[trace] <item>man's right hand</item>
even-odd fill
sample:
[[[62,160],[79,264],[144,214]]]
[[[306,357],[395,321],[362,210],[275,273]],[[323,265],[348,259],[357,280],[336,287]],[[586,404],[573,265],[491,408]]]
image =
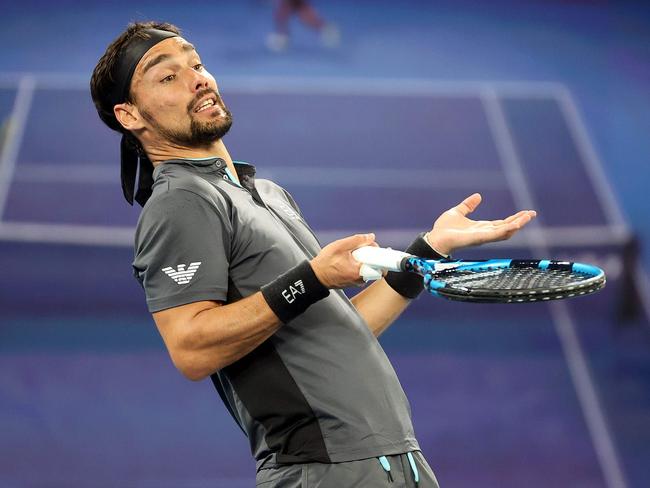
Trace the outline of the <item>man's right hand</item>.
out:
[[[324,247],[318,255],[312,259],[310,263],[317,277],[322,284],[328,288],[333,289],[343,288],[351,286],[356,286],[364,284],[360,274],[361,263],[355,260],[352,256],[352,252],[358,248],[364,246],[378,246],[375,242],[375,235],[372,233],[368,234],[360,234],[348,237],[335,241]]]

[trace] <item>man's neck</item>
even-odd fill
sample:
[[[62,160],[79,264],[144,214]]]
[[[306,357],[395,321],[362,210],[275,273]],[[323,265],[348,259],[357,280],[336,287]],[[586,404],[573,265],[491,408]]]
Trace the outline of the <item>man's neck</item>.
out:
[[[230,172],[239,183],[238,177],[232,160],[222,140],[220,139],[208,147],[192,148],[178,146],[166,145],[153,148],[146,148],[146,152],[154,167],[163,162],[172,159],[187,159],[220,158],[224,160]]]

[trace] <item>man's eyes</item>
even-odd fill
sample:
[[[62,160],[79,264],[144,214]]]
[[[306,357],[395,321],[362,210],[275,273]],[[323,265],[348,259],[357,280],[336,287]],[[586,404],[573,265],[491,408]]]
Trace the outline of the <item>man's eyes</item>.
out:
[[[168,83],[176,79],[177,74],[170,74],[160,80],[160,83]],[[196,71],[202,71],[205,69],[203,64],[202,63],[198,63],[192,66],[192,68]]]

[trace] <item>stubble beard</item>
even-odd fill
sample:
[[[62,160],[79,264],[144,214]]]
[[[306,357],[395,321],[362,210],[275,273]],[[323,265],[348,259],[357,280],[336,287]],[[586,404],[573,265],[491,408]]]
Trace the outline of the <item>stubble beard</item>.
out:
[[[195,118],[192,109],[188,107],[190,119],[190,125],[189,130],[183,131],[164,127],[158,123],[152,114],[143,109],[140,110],[143,117],[164,139],[173,144],[185,147],[196,148],[198,147],[203,148],[211,146],[212,144],[226,135],[231,127],[232,123],[232,114],[225,105],[219,94],[212,90],[200,93],[195,99],[199,99],[209,93],[215,94],[216,98],[215,104],[222,110],[217,111],[211,120],[207,121],[200,121]]]

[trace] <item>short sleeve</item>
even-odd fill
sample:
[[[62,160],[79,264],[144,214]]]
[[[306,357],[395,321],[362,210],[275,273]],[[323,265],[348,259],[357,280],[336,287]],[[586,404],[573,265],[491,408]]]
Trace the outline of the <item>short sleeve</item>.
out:
[[[145,290],[148,309],[153,312],[202,300],[227,301],[231,230],[224,202],[212,202],[189,190],[174,189],[157,196],[144,209],[139,220],[135,238],[134,274]]]

